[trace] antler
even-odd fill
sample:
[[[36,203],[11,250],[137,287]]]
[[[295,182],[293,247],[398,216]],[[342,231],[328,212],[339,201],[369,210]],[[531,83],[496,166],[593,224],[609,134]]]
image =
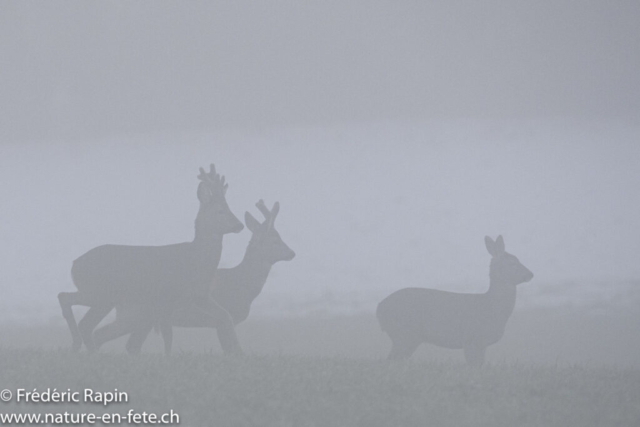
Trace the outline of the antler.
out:
[[[261,212],[265,218],[266,220],[270,220],[271,216],[271,212],[268,209],[264,203],[263,199],[260,199],[256,204],[256,206]]]
[[[216,171],[215,166],[212,162],[210,165],[210,171],[207,173],[201,166],[199,169],[200,173],[197,178],[204,183],[208,184],[212,186],[220,186],[222,190],[223,194],[225,194],[228,187],[228,183],[225,183],[225,177],[223,174],[222,178]]]
[[[261,212],[265,217],[268,228],[272,228],[276,217],[279,210],[279,203],[275,202],[274,206],[271,211],[267,208],[262,199],[260,199],[256,204],[256,206]]]
[[[201,181],[211,183],[209,184],[214,184],[220,181],[220,177],[216,172],[214,164],[210,164],[210,171],[208,174],[201,166],[199,169],[200,173],[197,178],[201,180]]]

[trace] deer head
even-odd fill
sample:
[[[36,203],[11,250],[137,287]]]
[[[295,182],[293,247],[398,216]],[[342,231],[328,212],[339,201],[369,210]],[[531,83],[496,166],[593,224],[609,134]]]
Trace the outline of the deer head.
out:
[[[197,190],[197,196],[200,202],[200,209],[196,221],[196,228],[203,232],[205,230],[211,233],[218,234],[237,233],[241,231],[244,227],[237,217],[231,212],[226,200],[225,196],[228,185],[225,181],[225,178],[216,173],[215,166],[211,164],[208,174],[202,167],[197,178],[201,181]]]
[[[509,285],[516,285],[530,281],[533,277],[533,273],[520,263],[517,257],[506,252],[503,238],[501,235],[494,241],[488,236],[485,237],[485,243],[487,250],[492,256],[490,267],[490,276],[492,284]]]
[[[253,255],[258,257],[268,263],[273,264],[279,261],[287,261],[295,258],[295,252],[285,244],[274,226],[274,222],[279,211],[279,204],[277,201],[271,210],[268,209],[261,199],[256,205],[266,219],[261,223],[248,212],[245,213],[245,222],[248,228],[252,233],[252,237],[248,249]]]

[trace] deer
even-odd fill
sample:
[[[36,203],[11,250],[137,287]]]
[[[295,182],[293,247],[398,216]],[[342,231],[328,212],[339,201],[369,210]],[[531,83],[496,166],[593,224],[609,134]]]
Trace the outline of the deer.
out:
[[[228,187],[224,177],[216,173],[215,166],[211,163],[209,173],[200,168],[197,196],[200,205],[195,221],[195,235],[192,241],[161,246],[102,245],[88,251],[73,262],[70,273],[77,292],[61,292],[58,297],[62,312],[72,335],[72,351],[78,351],[83,343],[89,352],[95,352],[96,348],[93,338],[93,330],[114,307],[125,302],[139,304],[144,314],[139,320],[144,324],[153,324],[157,318],[165,316],[186,301],[192,303],[193,309],[204,317],[214,319],[217,326],[218,339],[225,354],[236,355],[243,354],[237,339],[232,316],[209,297],[209,288],[214,279],[221,256],[223,235],[230,233],[239,233],[244,227],[228,206],[225,196]],[[76,324],[72,309],[74,305],[89,306],[86,315]]]
[[[245,223],[252,235],[241,262],[235,267],[218,269],[214,282],[211,287],[211,297],[230,314],[236,326],[248,318],[252,303],[262,291],[273,265],[280,261],[291,261],[295,256],[295,252],[283,241],[274,224],[280,208],[279,202],[275,202],[270,211],[261,199],[255,204],[266,220],[261,223],[248,212],[245,212]],[[128,351],[134,353],[138,352],[151,329],[147,323],[146,329],[135,330],[140,323],[138,317],[140,308],[134,304],[116,306],[117,317],[115,321],[96,330],[94,336],[97,348],[107,341],[115,339],[128,333],[132,333],[126,346]],[[208,317],[191,305],[177,307],[168,320],[158,325],[163,338],[165,354],[170,356],[173,338],[172,327],[192,328],[196,327],[217,328],[215,319]]]
[[[388,356],[389,360],[405,359],[410,357],[422,343],[429,343],[441,347],[452,349],[462,349],[467,363],[472,366],[480,366],[484,363],[486,348],[500,340],[504,333],[506,324],[514,309],[516,298],[516,286],[529,281],[533,278],[533,273],[520,262],[517,257],[505,251],[504,239],[501,235],[494,241],[488,235],[485,239],[486,248],[491,256],[490,271],[490,283],[488,291],[481,294],[457,293],[425,288],[404,288],[389,295],[378,304],[376,313],[381,329],[388,334],[392,342],[392,348]]]

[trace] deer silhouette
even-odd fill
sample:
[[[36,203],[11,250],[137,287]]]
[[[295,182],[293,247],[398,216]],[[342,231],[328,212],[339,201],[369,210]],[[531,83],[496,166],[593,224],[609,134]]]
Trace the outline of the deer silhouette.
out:
[[[224,352],[230,354],[240,354],[241,350],[236,336],[233,320],[229,313],[209,297],[209,287],[215,276],[221,255],[223,234],[238,233],[243,229],[243,225],[230,210],[225,198],[228,185],[211,164],[208,174],[200,167],[197,195],[200,205],[195,222],[195,236],[193,241],[163,246],[141,246],[103,245],[90,250],[72,263],[71,275],[77,292],[61,292],[58,296],[63,315],[68,324],[73,339],[72,348],[77,351],[83,342],[90,352],[96,349],[92,336],[93,329],[117,304],[134,303],[141,307],[140,323],[144,325],[156,322],[158,318],[167,317],[179,305],[189,303],[204,317],[215,319],[219,339]],[[72,310],[72,305],[81,305],[91,307],[77,325]]]
[[[407,288],[396,291],[379,303],[376,313],[382,330],[388,334],[392,342],[392,347],[388,359],[401,359],[410,357],[421,343],[429,343],[442,347],[453,349],[463,349],[466,361],[471,365],[479,366],[483,364],[486,348],[500,340],[504,333],[506,324],[514,309],[516,298],[516,285],[530,281],[533,277],[533,273],[520,263],[517,257],[506,252],[503,237],[499,236],[495,242],[487,236],[485,242],[487,250],[492,257],[490,265],[490,285],[487,293],[479,294],[455,293],[432,289],[418,288]]]
[[[253,233],[242,261],[236,267],[219,269],[211,288],[211,297],[230,314],[235,324],[242,322],[248,317],[252,303],[262,290],[272,267],[276,262],[293,260],[295,254],[282,239],[274,225],[280,206],[277,201],[270,211],[261,200],[255,204],[266,219],[261,223],[248,212],[245,213],[245,225]],[[95,331],[94,338],[98,347],[104,343],[128,333],[132,333],[126,346],[128,351],[135,353],[139,351],[151,328],[147,323],[146,328],[137,329],[140,321],[140,307],[135,304],[123,304],[116,307],[117,317],[113,323],[104,326]],[[172,327],[200,327],[217,328],[216,319],[205,315],[190,304],[176,308],[167,321],[158,321],[164,341],[166,355],[170,354],[172,345]]]

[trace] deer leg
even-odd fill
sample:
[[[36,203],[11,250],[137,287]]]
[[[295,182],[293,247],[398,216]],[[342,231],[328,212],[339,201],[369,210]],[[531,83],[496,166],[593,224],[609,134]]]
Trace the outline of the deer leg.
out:
[[[173,329],[172,325],[168,322],[161,322],[160,328],[164,343],[165,356],[171,356],[172,345],[173,333]]]
[[[142,346],[148,335],[153,328],[154,324],[152,318],[145,318],[135,326],[135,328],[127,341],[126,345],[126,349],[128,353],[132,355],[136,355],[140,353]]]
[[[100,348],[103,344],[107,342],[118,338],[122,336],[132,332],[132,325],[117,319],[111,323],[110,323],[99,328],[93,333],[94,342],[96,350]]]
[[[217,336],[223,350],[224,354],[230,355],[239,356],[243,354],[243,352],[238,341],[233,322],[229,315],[229,320],[224,319],[224,323],[217,327]]]
[[[78,328],[86,347],[90,352],[94,352],[96,349],[93,339],[93,330],[100,322],[111,310],[113,308],[111,305],[105,306],[91,307],[85,315],[80,321],[78,325]]]
[[[153,324],[144,323],[138,326],[131,334],[126,344],[127,351],[131,354],[139,354],[141,350],[142,346],[153,326]],[[164,342],[164,347],[165,355],[167,356],[171,355],[173,333],[172,326],[169,322],[160,322],[159,328]],[[129,333],[131,329],[124,331],[124,334]]]
[[[205,313],[211,318],[213,323],[217,329],[217,335],[223,351],[227,355],[242,355],[243,353],[237,338],[234,321],[230,314],[221,306],[213,300],[210,299],[203,302],[201,306],[199,306],[201,312]]]
[[[391,337],[392,341],[392,348],[388,356],[388,360],[396,360],[407,359],[414,353],[421,343],[421,341],[417,339],[410,337]]]
[[[82,337],[80,333],[72,310],[72,306],[82,304],[78,301],[81,295],[77,292],[62,292],[58,294],[59,303],[61,307],[63,316],[67,323],[72,336],[72,351],[78,351],[82,344]]]
[[[466,347],[465,346],[464,351],[465,359],[470,366],[478,367],[482,366],[484,362],[485,356],[486,347],[478,345],[470,345]]]

